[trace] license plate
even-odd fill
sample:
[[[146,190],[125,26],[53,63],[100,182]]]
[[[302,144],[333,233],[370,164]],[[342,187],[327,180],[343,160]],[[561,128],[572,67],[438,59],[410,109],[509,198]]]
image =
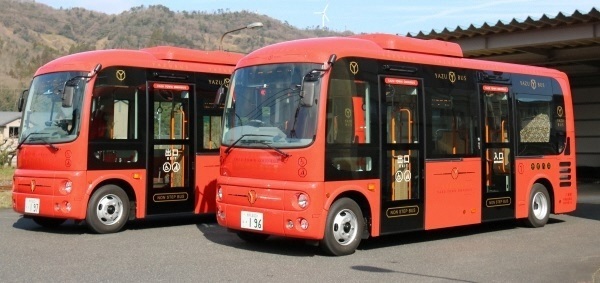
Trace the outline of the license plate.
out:
[[[40,204],[40,199],[36,198],[26,198],[25,201],[25,213],[38,214],[39,214]]]
[[[263,214],[259,212],[255,212],[241,211],[241,228],[263,231]]]

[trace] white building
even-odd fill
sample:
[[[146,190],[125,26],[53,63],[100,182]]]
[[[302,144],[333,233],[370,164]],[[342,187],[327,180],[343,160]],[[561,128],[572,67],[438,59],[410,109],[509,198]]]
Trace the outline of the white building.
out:
[[[0,150],[6,150],[8,146],[12,149],[16,148],[18,141],[20,124],[21,122],[21,112],[8,112],[0,111]],[[14,157],[12,160],[12,165],[16,165],[16,160]]]

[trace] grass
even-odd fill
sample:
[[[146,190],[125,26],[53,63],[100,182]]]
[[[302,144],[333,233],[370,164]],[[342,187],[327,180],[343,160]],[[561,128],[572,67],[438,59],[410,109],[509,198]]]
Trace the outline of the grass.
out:
[[[6,190],[8,191],[0,191],[0,209],[11,208],[12,208],[11,190]]]
[[[12,192],[11,189],[12,183],[12,179],[14,168],[7,167],[0,168],[0,209],[7,208],[12,208],[12,200],[11,196]]]

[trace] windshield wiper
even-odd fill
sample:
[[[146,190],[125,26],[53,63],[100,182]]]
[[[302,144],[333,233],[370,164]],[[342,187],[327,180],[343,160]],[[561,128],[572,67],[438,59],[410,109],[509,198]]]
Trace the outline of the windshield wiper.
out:
[[[29,138],[31,136],[35,134],[42,134],[44,133],[32,132],[28,134],[27,135],[20,143],[19,141],[19,143],[16,148],[16,149],[20,149],[20,148]]]
[[[270,135],[258,134],[243,134],[235,141],[230,145],[227,148],[224,152],[224,153],[228,154],[234,146],[244,138],[249,136],[260,137],[260,136],[267,137],[274,137]]]
[[[259,143],[264,145],[271,149],[275,150],[276,152],[280,154],[285,158],[288,158],[292,155],[287,153],[286,153],[281,150],[278,148],[271,145],[266,141],[261,141],[257,143]]]
[[[54,145],[46,140],[45,138],[41,137],[37,138],[36,139],[36,140],[40,140],[41,141],[48,146],[54,151],[55,151],[55,152],[59,150],[59,148]]]
[[[29,133],[17,146],[16,149],[20,149],[20,148],[32,135],[36,135],[45,134],[47,133],[31,132],[33,133]],[[39,140],[43,142],[43,143],[47,145],[54,151],[58,151],[59,149],[51,143],[46,140],[45,138],[41,137],[36,140]]]

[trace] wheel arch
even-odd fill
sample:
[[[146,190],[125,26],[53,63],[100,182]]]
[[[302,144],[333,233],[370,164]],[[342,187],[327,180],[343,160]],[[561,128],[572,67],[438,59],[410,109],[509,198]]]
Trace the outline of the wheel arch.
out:
[[[346,191],[338,195],[333,199],[331,201],[327,209],[328,210],[334,202],[338,200],[343,198],[347,198],[351,199],[358,204],[365,220],[365,229],[363,237],[367,237],[371,234],[372,222],[372,215],[371,206],[366,196],[362,193],[354,190],[349,190],[351,191]]]
[[[550,203],[550,213],[554,213],[555,209],[554,200],[555,199],[554,188],[551,183],[547,178],[543,177],[539,178],[533,182],[532,186],[530,186],[528,196],[531,195],[531,191],[533,187],[534,184],[538,183],[544,186],[545,186],[550,198],[549,205]]]
[[[111,178],[109,179],[103,180],[96,185],[90,193],[90,196],[94,194],[98,189],[106,185],[114,185],[120,187],[127,195],[129,199],[130,207],[129,220],[133,220],[136,215],[137,205],[137,196],[131,184],[124,180],[116,178]],[[88,202],[91,200],[88,198]]]

